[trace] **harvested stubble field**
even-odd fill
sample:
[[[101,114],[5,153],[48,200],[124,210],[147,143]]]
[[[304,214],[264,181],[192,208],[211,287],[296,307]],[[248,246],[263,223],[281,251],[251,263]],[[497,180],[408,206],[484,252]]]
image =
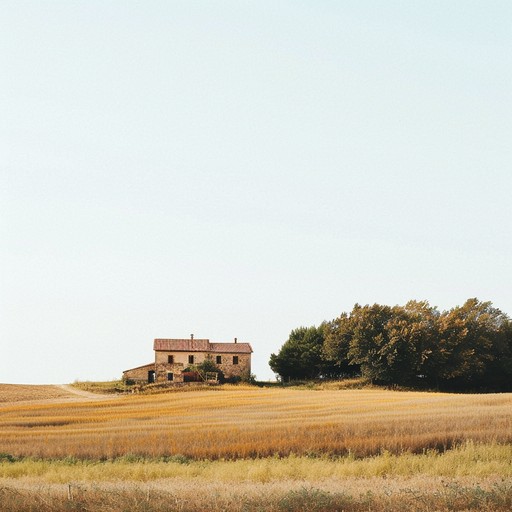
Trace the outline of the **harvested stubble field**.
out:
[[[93,400],[57,398],[50,393],[48,400],[0,402],[0,494],[0,510],[146,510],[324,510],[432,510],[512,510],[512,394],[474,395],[392,391],[378,389],[332,390],[285,389],[226,386],[212,389],[154,395],[129,395]]]
[[[322,391],[225,387],[184,393],[172,393],[149,396],[133,395],[98,401],[31,403],[3,403],[0,407],[0,451],[16,456],[55,458],[68,457],[96,459],[114,458],[129,454],[150,457],[181,455],[193,459],[231,459],[294,455],[352,455],[356,457],[372,456],[387,451],[397,455],[404,452],[421,453],[429,449],[443,451],[468,440],[478,443],[508,443],[512,441],[512,394],[471,395],[413,392],[397,392],[375,389],[340,391]]]

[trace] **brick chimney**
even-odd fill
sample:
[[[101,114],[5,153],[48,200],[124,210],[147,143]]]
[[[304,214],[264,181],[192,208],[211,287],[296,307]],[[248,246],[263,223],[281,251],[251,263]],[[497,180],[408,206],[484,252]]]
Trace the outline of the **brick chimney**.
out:
[[[191,334],[190,337],[192,341],[194,338],[194,334]]]
[[[235,345],[237,343],[237,339],[235,336],[234,341]]]

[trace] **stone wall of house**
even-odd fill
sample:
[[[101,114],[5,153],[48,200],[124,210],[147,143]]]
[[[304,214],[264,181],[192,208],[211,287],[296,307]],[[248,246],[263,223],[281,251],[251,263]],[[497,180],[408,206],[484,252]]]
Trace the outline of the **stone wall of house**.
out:
[[[249,378],[251,371],[251,354],[245,354],[212,354],[213,362],[216,363],[219,368],[224,374],[225,378],[234,377]],[[217,356],[221,356],[221,364],[217,364]],[[238,364],[234,364],[233,357],[238,357]]]
[[[123,381],[129,380],[137,382],[141,382],[148,383],[148,372],[149,372],[155,369],[154,362],[146,365],[125,371],[123,373]]]
[[[182,364],[184,368],[188,367],[191,363],[189,362],[189,356],[194,356],[194,361],[192,364],[196,365],[202,363],[207,356],[207,352],[179,352],[155,351],[155,361],[156,365],[164,365],[168,364],[168,357],[173,356],[174,360],[174,364]]]
[[[201,363],[208,357],[215,363],[224,374],[225,378],[235,377],[246,378],[250,377],[251,367],[251,354],[240,353],[236,354],[224,354],[200,352],[176,352],[156,351],[154,369],[156,373],[155,378],[156,382],[170,382],[168,375],[172,372],[172,382],[183,382],[182,371],[193,364],[196,365]],[[190,354],[194,356],[194,362],[190,363],[189,358]],[[169,363],[169,356],[173,356],[173,363]],[[221,357],[221,364],[217,363],[217,357]],[[238,357],[238,361],[235,365],[234,357]],[[146,382],[147,380],[147,370],[146,372]]]
[[[165,362],[159,362],[155,364],[156,374],[156,382],[179,382],[183,382],[183,378],[182,373],[185,367],[182,363],[178,363],[170,364],[167,362],[167,358],[165,358]],[[169,373],[172,373],[172,381],[169,378]]]

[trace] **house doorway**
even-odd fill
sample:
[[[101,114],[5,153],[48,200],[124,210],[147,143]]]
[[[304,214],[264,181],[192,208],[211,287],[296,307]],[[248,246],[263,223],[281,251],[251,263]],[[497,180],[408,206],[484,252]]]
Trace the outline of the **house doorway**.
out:
[[[148,383],[154,383],[155,381],[155,372],[154,370],[150,370],[149,372],[148,370]]]

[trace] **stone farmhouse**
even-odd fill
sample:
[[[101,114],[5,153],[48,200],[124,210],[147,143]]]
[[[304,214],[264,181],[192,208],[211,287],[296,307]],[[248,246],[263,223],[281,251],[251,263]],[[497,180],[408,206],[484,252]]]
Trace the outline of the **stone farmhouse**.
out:
[[[226,378],[249,377],[251,370],[251,359],[252,349],[250,343],[239,343],[236,337],[233,342],[211,342],[207,339],[195,339],[193,335],[189,339],[154,339],[154,346],[155,360],[151,363],[124,371],[123,380],[129,380],[139,383],[170,382],[180,383],[186,381],[187,374],[183,371],[192,366],[202,363],[205,359],[210,358],[223,373]]]

